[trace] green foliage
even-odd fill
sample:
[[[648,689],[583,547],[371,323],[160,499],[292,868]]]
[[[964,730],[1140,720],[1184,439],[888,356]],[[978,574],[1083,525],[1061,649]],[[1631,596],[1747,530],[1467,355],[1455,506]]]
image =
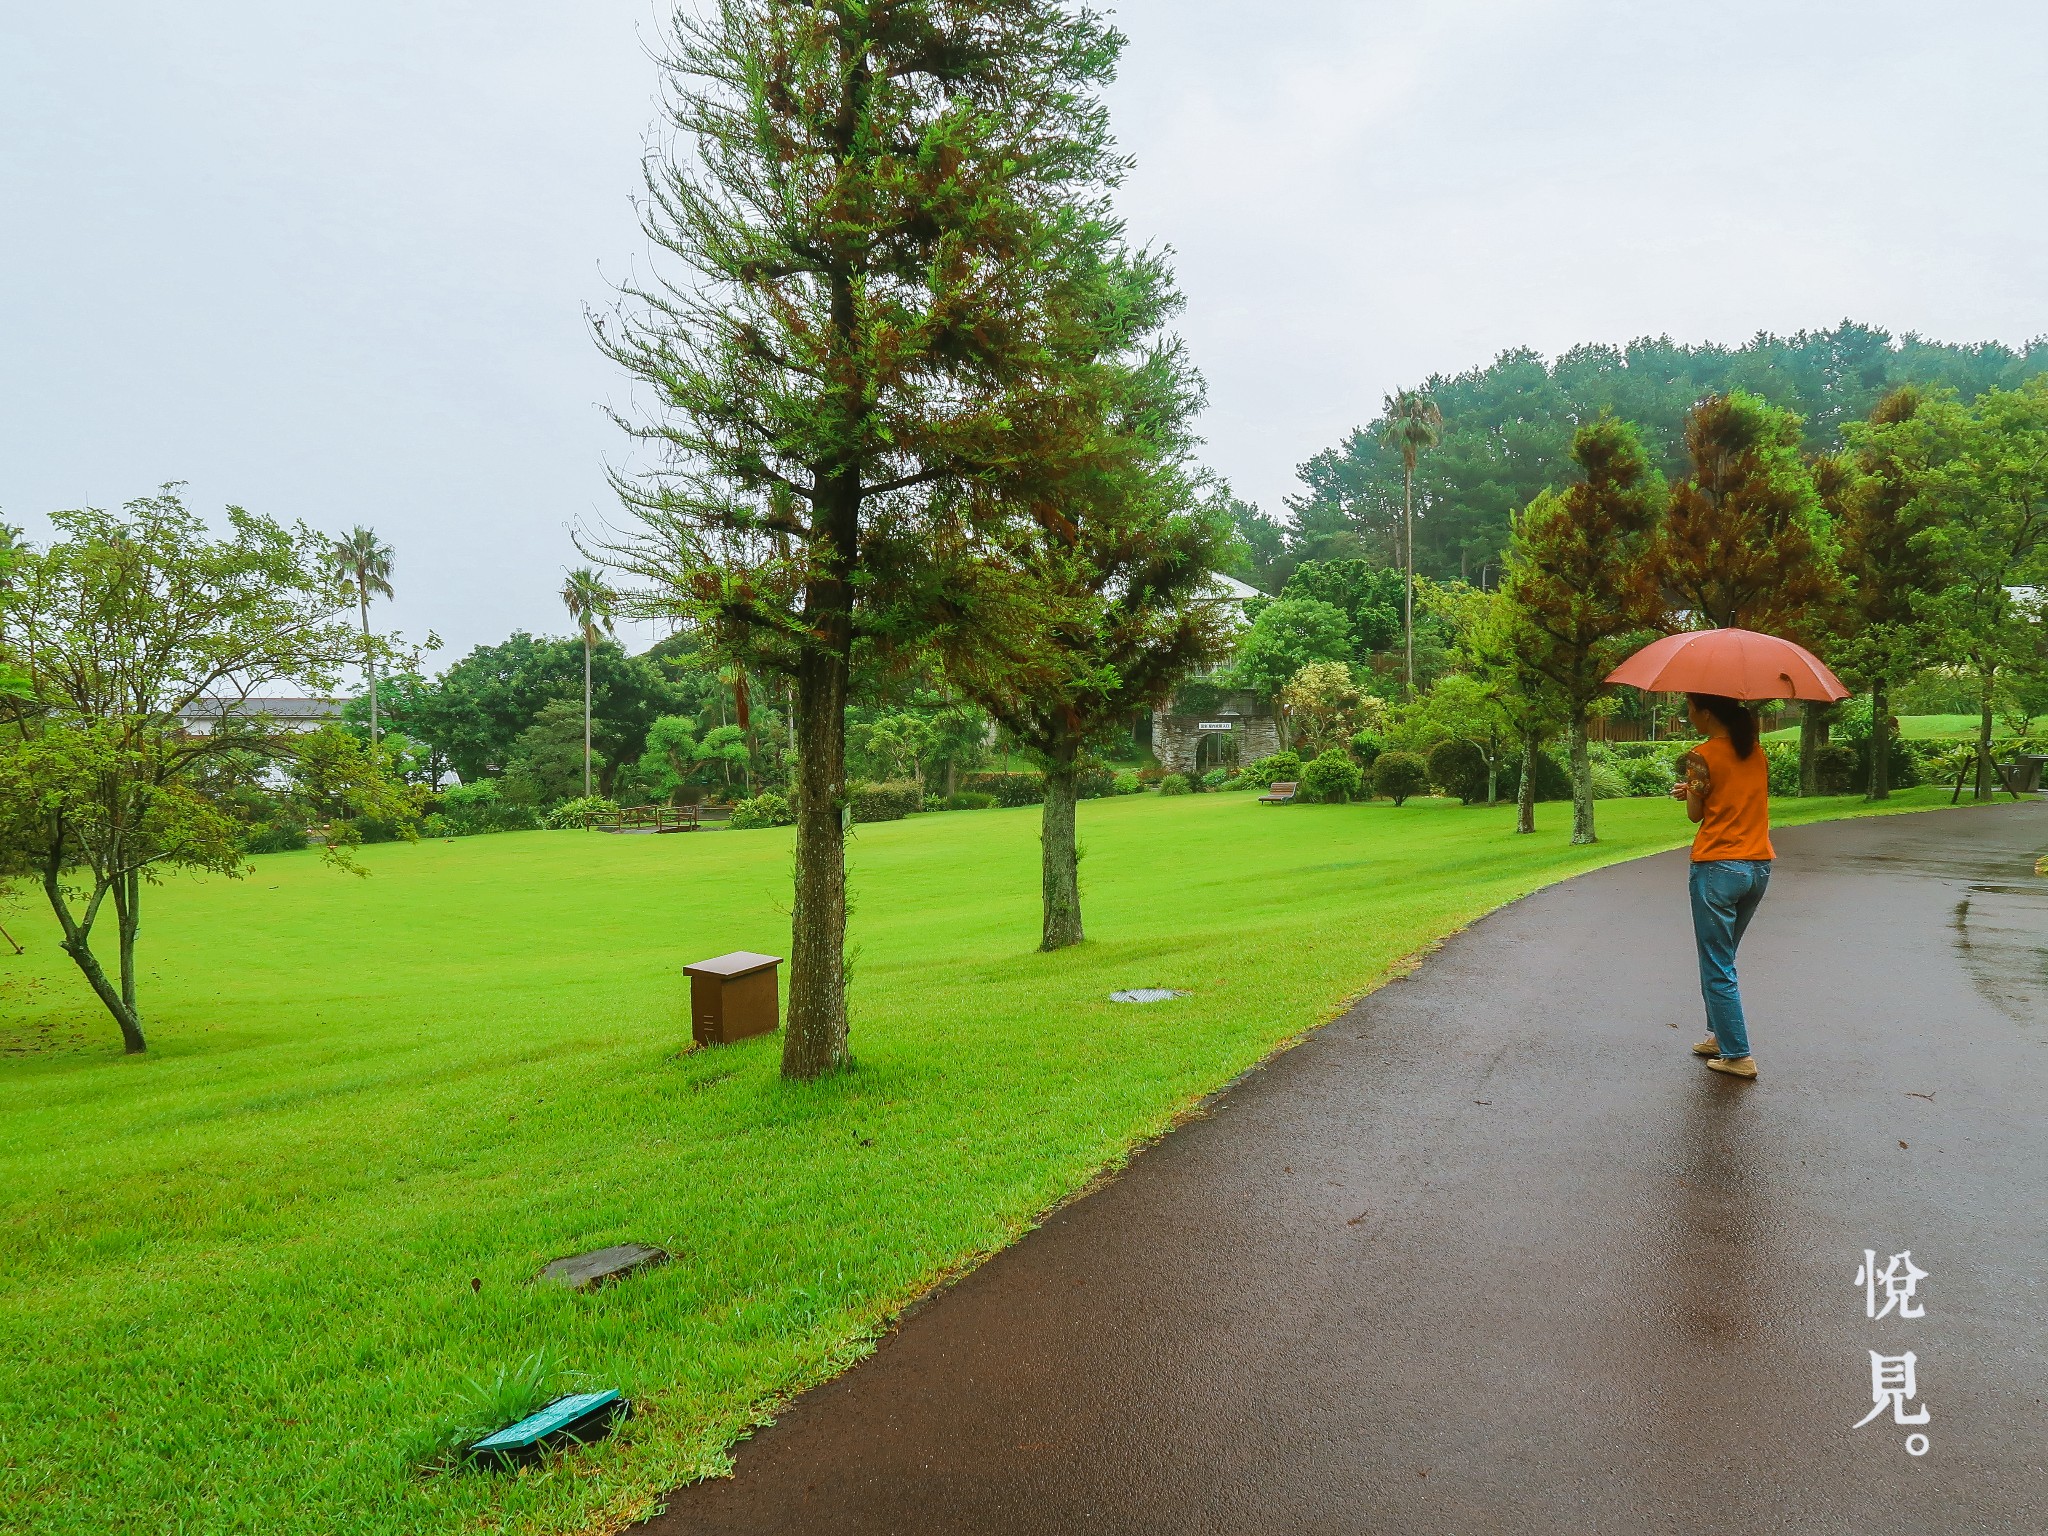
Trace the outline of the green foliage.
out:
[[[514,741],[511,757],[501,781],[506,800],[541,809],[581,795],[583,784],[584,762],[583,712],[579,701],[560,697],[544,703],[531,724]]]
[[[794,819],[788,800],[778,794],[765,793],[757,796],[740,800],[733,805],[727,826],[734,830],[751,830],[785,826],[793,823]]]
[[[1631,793],[1627,777],[1612,762],[1595,760],[1589,763],[1589,776],[1593,798],[1600,800],[1627,798]]]
[[[1535,799],[1540,802],[1571,799],[1572,789],[1569,772],[1548,750],[1535,753]],[[1503,768],[1500,792],[1503,798],[1514,798],[1518,795],[1521,779],[1522,763],[1519,753],[1510,758]]]
[[[1283,598],[1322,602],[1345,614],[1350,651],[1346,659],[1363,667],[1374,653],[1390,650],[1401,641],[1404,593],[1402,571],[1356,558],[1324,561],[1308,560],[1297,566],[1283,588]]]
[[[1139,794],[1142,790],[1143,784],[1137,773],[1131,770],[1117,771],[1113,778],[1114,794],[1121,796]]]
[[[913,782],[862,784],[850,787],[848,799],[855,823],[872,823],[899,820],[922,810],[924,797],[921,788]]]
[[[1342,662],[1351,654],[1349,620],[1342,610],[1326,602],[1306,599],[1283,598],[1265,606],[1240,640],[1231,675],[1243,686],[1274,697],[1284,685],[1305,667],[1317,662]]]
[[[1409,751],[1386,751],[1378,756],[1372,767],[1371,784],[1375,795],[1393,800],[1396,806],[1402,805],[1408,797],[1425,792],[1429,783],[1428,763],[1420,756]]]
[[[1363,789],[1363,775],[1355,762],[1341,749],[1333,748],[1322,753],[1302,768],[1299,783],[1300,798],[1319,803],[1347,803]]]
[[[1547,361],[1529,348],[1505,351],[1490,364],[1452,376],[1433,376],[1419,385],[1444,413],[1442,441],[1416,465],[1416,501],[1429,511],[1416,525],[1416,568],[1432,578],[1479,581],[1489,566],[1497,571],[1512,517],[1541,493],[1566,483],[1573,427],[1608,413],[1639,426],[1653,468],[1676,480],[1688,469],[1682,438],[1688,414],[1701,399],[1747,388],[1791,409],[1803,422],[1802,451],[1816,455],[1837,449],[1845,425],[1864,419],[1887,393],[1902,384],[1956,388],[1967,401],[1994,385],[2009,389],[2048,369],[2048,346],[1948,345],[1846,322],[1835,329],[1756,338],[1739,349],[1647,338],[1623,346],[1581,345]],[[1383,420],[1358,427],[1345,442],[1314,456],[1301,470],[1306,489],[1293,503],[1295,525],[1279,564],[1358,555],[1382,564],[1398,564],[1403,469],[1398,448],[1383,444]]]
[[[968,774],[962,780],[963,789],[992,795],[997,805],[1010,808],[1041,804],[1044,799],[1044,782],[1041,773],[987,771]]]
[[[1457,797],[1468,806],[1486,801],[1489,781],[1488,766],[1485,757],[1473,743],[1461,738],[1449,738],[1432,747],[1427,759],[1430,782],[1439,792]]]
[[[305,850],[308,845],[307,829],[305,824],[287,820],[251,824],[242,835],[241,846],[244,852],[252,855]]]
[[[1254,786],[1264,787],[1274,782],[1299,782],[1304,764],[1298,754],[1290,748],[1257,760],[1242,771],[1244,777]]]
[[[449,1472],[461,1465],[471,1445],[536,1413],[563,1394],[570,1382],[545,1348],[485,1379],[465,1379],[450,1410],[435,1424],[418,1435],[406,1446],[405,1461],[421,1472]]]
[[[1184,796],[1193,792],[1191,783],[1186,775],[1175,773],[1162,776],[1158,785],[1159,793],[1166,796]]]
[[[1797,743],[1772,742],[1763,744],[1762,749],[1766,754],[1768,773],[1768,790],[1770,795],[1781,797],[1798,796],[1802,782],[1800,749]],[[1669,789],[1676,780],[1667,774],[1665,788]]]
[[[435,803],[436,812],[447,825],[449,835],[463,836],[531,829],[538,825],[538,819],[530,806],[509,802],[504,798],[496,781],[484,780],[479,782],[452,785],[443,790]]]
[[[577,830],[585,828],[591,819],[616,815],[621,808],[616,801],[604,796],[588,796],[564,801],[546,813],[541,819],[541,826],[551,830]]]
[[[1384,715],[1384,701],[1364,691],[1353,678],[1351,666],[1342,662],[1314,662],[1300,669],[1280,691],[1279,702],[1289,721],[1291,735],[1303,750],[1314,753],[1341,748],[1363,730],[1377,726]]]
[[[944,805],[947,810],[977,810],[991,808],[997,804],[996,797],[991,793],[972,791],[961,791],[945,798]]]
[[[1865,763],[1857,748],[1849,744],[1831,741],[1818,749],[1815,757],[1817,786],[1823,795],[1846,794],[1860,790],[1866,780]]]
[[[1082,800],[1108,798],[1118,793],[1118,776],[1105,766],[1096,765],[1083,769],[1076,777],[1076,798]]]

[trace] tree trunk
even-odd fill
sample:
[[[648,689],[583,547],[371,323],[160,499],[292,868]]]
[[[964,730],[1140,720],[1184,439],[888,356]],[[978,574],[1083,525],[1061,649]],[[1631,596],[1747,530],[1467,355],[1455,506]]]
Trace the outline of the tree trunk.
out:
[[[1833,706],[1822,701],[1803,701],[1801,708],[1799,750],[1799,796],[1812,797],[1818,794],[1817,753],[1828,738]]]
[[[129,1015],[139,1023],[139,1010],[136,993],[135,949],[139,925],[140,874],[132,870],[115,882],[113,890],[116,900],[118,947],[118,964],[122,999]]]
[[[1498,731],[1491,733],[1486,759],[1488,782],[1487,803],[1490,808],[1498,804],[1497,786],[1500,751]]]
[[[1995,795],[1992,762],[1992,744],[1994,725],[1994,699],[1996,668],[1979,664],[1978,668],[1981,682],[1980,703],[1980,720],[1977,744],[1977,771],[1975,797],[1980,800]]]
[[[1522,760],[1522,769],[1517,802],[1517,834],[1532,834],[1536,831],[1535,816],[1536,791],[1535,787],[1536,765],[1538,745],[1534,734],[1524,737]]]
[[[137,1015],[107,976],[90,947],[90,924],[81,925],[73,917],[60,887],[58,871],[45,867],[43,882],[47,897],[64,933],[60,945],[76,964],[90,987],[114,1019],[121,1032],[126,1054],[143,1054],[146,1050],[146,1043]]]
[[[1570,841],[1574,846],[1596,843],[1593,794],[1591,779],[1586,717],[1583,708],[1574,710],[1569,729],[1569,751],[1573,801],[1573,823]]]
[[[1406,683],[1408,698],[1413,699],[1415,691],[1413,612],[1414,570],[1412,514],[1412,465],[1404,463],[1404,629],[1406,664]]]
[[[364,640],[366,677],[368,682],[371,743],[374,757],[379,741],[378,708],[375,663],[367,612],[367,588],[359,587],[359,609]]]
[[[1886,681],[1880,677],[1874,681],[1872,689],[1872,751],[1867,798],[1876,801],[1887,799],[1890,793],[1890,756],[1891,740],[1888,689]]]
[[[1079,854],[1076,829],[1077,784],[1078,774],[1073,751],[1069,745],[1058,760],[1049,761],[1045,767],[1041,833],[1043,910],[1042,951],[1051,951],[1081,943],[1084,937],[1078,882]]]
[[[584,638],[585,659],[584,668],[584,724],[583,761],[584,797],[589,798],[591,791],[591,725],[592,707],[591,666],[592,646],[587,633]]]

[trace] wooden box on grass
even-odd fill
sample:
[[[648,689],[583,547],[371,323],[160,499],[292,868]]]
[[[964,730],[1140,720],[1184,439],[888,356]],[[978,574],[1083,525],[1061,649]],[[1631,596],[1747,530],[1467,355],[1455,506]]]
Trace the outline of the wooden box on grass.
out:
[[[777,970],[782,958],[741,951],[685,966],[690,979],[692,1031],[695,1042],[706,1045],[729,1043],[758,1034],[773,1032],[779,1026],[779,990]]]

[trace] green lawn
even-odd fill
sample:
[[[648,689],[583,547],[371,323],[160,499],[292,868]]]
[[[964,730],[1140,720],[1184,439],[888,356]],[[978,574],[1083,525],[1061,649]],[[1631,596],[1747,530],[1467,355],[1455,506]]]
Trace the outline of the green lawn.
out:
[[[1980,716],[1973,714],[1940,714],[1899,717],[1900,734],[1907,739],[1919,740],[1941,738],[1975,739],[1980,727]],[[1798,741],[1800,728],[1796,724],[1766,733],[1763,739],[1770,741]],[[1994,721],[1994,736],[2002,738],[2015,734],[2000,717]],[[2034,727],[2048,726],[2048,717],[2043,717]]]
[[[6,913],[30,951],[0,965],[0,1529],[48,1532],[428,1533],[608,1530],[674,1482],[718,1470],[733,1438],[785,1396],[855,1360],[900,1305],[1004,1243],[1193,1104],[1427,945],[1502,902],[1566,874],[1682,841],[1683,816],[1665,801],[1603,801],[1598,848],[1566,846],[1567,807],[1545,805],[1536,838],[1510,836],[1511,812],[1430,802],[1274,809],[1229,795],[1091,802],[1082,808],[1089,945],[1054,957],[1037,955],[1036,812],[957,813],[859,829],[854,855],[856,1071],[819,1087],[784,1087],[774,1038],[688,1055],[681,963],[732,948],[784,950],[790,845],[787,831],[630,839],[548,832],[366,850],[367,880],[334,873],[308,854],[260,857],[247,881],[185,880],[150,894],[144,934],[151,1056],[125,1060],[31,907]],[[641,1410],[613,1441],[516,1477],[411,1475],[403,1449],[449,1407],[462,1383],[545,1347],[592,1382],[623,1387]],[[529,1284],[548,1259],[631,1238],[670,1245],[676,1264],[588,1297]],[[1113,987],[1185,986],[1191,998],[1150,1008],[1109,1005]],[[1861,810],[1838,800],[1781,805],[1787,822]],[[1930,788],[1894,800],[1904,810],[1946,798]]]

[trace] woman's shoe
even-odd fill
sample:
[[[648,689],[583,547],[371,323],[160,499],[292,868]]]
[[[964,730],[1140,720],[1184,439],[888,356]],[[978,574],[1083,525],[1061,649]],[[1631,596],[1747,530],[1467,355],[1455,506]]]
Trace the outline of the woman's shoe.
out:
[[[1717,1057],[1707,1061],[1707,1065],[1710,1069],[1741,1078],[1752,1079],[1757,1078],[1758,1070],[1752,1055],[1738,1058]]]
[[[1691,1049],[1694,1054],[1705,1057],[1718,1057],[1720,1053],[1720,1047],[1716,1037],[1710,1036],[1695,1044]]]

